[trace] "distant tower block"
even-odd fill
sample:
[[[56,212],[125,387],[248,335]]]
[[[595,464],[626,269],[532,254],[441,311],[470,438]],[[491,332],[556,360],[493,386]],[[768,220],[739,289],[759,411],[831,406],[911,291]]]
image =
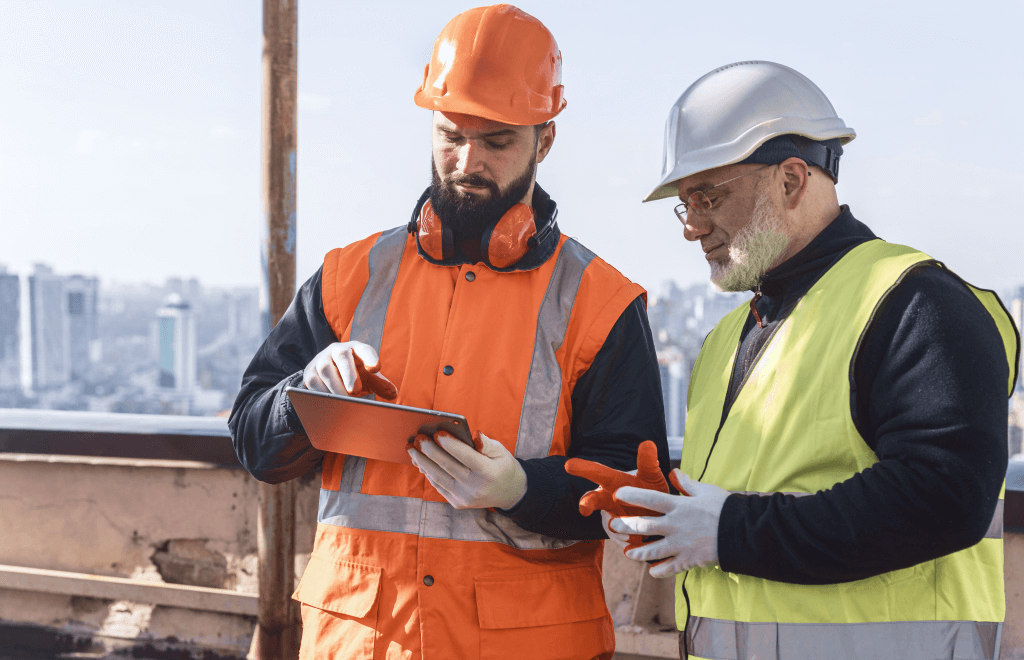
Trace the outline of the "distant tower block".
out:
[[[165,299],[164,306],[158,310],[158,331],[159,367],[157,385],[162,388],[166,388],[184,392],[193,390],[196,384],[197,358],[194,319],[190,305],[178,293],[172,293]]]
[[[67,305],[64,294],[64,278],[54,274],[51,268],[41,264],[36,264],[34,271],[29,277],[29,296],[31,389],[43,389],[63,386],[70,378],[70,340],[66,320]]]
[[[20,339],[20,308],[21,294],[18,274],[8,274],[5,267],[0,266],[0,390],[18,388],[21,382]]]
[[[68,345],[69,368],[71,379],[81,379],[87,377],[92,363],[91,351],[94,351],[98,336],[98,317],[97,310],[99,283],[97,278],[91,278],[78,275],[73,275],[64,279],[64,290]]]

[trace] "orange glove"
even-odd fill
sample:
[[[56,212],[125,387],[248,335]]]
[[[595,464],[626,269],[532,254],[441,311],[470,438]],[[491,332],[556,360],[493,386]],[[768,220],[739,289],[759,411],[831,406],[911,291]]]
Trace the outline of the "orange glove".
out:
[[[665,493],[669,492],[668,485],[660,469],[657,454],[657,447],[653,441],[646,440],[639,446],[637,456],[637,470],[635,476],[589,460],[573,458],[566,461],[565,468],[568,473],[597,483],[599,487],[584,494],[580,501],[579,508],[582,515],[587,516],[598,510],[608,511],[612,519],[623,516],[644,516],[655,517],[663,514],[641,507],[623,504],[614,500],[613,495],[621,487],[628,486],[659,491]],[[629,544],[626,551],[645,544],[645,537],[638,535],[629,535]]]
[[[395,401],[398,393],[394,384],[380,373],[380,363],[369,368],[365,366],[363,361],[357,353],[353,352],[352,355],[362,388],[361,392],[350,393],[351,396],[362,396],[371,393],[387,401]]]
[[[412,443],[414,448],[418,451],[422,453],[421,443],[425,441],[433,441],[433,437],[421,433],[416,435]],[[483,447],[479,432],[474,432],[472,436],[474,446],[477,452],[482,453],[483,451],[482,447]]]

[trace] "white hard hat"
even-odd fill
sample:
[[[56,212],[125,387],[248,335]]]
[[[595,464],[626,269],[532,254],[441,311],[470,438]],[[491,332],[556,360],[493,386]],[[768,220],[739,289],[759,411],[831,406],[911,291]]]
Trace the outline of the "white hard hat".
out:
[[[777,136],[791,134],[803,136],[816,141],[835,139],[846,145],[857,134],[840,119],[826,96],[812,81],[789,67],[767,61],[745,61],[723,66],[701,77],[686,90],[672,107],[666,125],[662,182],[642,201],[646,202],[678,195],[676,181],[696,173],[743,161],[768,140]]]

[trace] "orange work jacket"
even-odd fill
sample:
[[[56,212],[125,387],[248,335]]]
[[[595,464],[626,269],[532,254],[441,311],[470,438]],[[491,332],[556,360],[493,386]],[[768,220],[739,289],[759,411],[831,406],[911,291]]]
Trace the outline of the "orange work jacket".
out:
[[[315,548],[294,597],[302,603],[303,632],[300,657],[396,660],[580,659],[609,658],[614,650],[613,624],[604,602],[601,572],[603,541],[566,541],[526,531],[500,513],[486,509],[457,510],[448,504],[414,467],[330,453],[324,458]],[[433,265],[418,255],[416,239],[402,226],[328,253],[322,269],[323,312],[340,341],[356,340],[378,348],[383,372],[398,386],[398,404],[462,413],[472,428],[500,441],[520,459],[566,454],[570,441],[571,393],[578,378],[587,370],[621,313],[644,291],[576,241],[562,236],[554,255],[534,270],[498,273],[481,264],[452,266]]]

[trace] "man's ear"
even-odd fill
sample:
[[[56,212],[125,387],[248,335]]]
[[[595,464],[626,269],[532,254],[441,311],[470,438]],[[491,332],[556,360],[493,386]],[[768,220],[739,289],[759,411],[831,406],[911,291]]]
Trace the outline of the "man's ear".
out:
[[[537,139],[537,146],[536,163],[542,162],[552,147],[556,134],[555,121],[549,121],[541,130]]]
[[[791,157],[780,163],[780,172],[783,178],[783,202],[786,210],[794,210],[799,206],[809,186],[809,178],[812,174],[810,167],[801,158]]]

